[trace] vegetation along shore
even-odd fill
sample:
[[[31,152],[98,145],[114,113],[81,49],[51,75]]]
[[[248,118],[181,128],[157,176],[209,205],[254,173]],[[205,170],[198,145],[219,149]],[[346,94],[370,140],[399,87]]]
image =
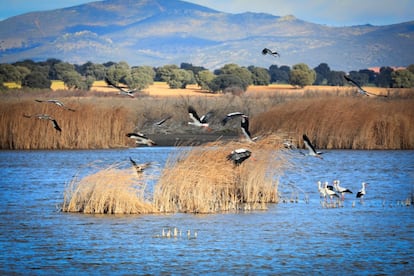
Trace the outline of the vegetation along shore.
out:
[[[220,123],[228,112],[242,112],[250,116],[250,132],[255,136],[277,134],[281,140],[287,139],[293,141],[298,147],[303,148],[302,134],[306,133],[318,149],[414,149],[414,89],[383,88],[375,88],[375,93],[387,95],[387,97],[367,97],[357,94],[354,87],[308,86],[300,89],[287,85],[249,86],[245,93],[210,94],[194,85],[181,89],[168,89],[165,83],[154,83],[133,98],[121,95],[107,88],[101,90],[99,86],[87,92],[80,90],[37,90],[28,92],[20,89],[1,93],[0,110],[0,149],[88,149],[134,147],[136,142],[126,136],[126,132],[142,132],[161,146],[182,145],[195,145],[218,140],[238,140],[241,135],[239,120],[232,120],[224,126]],[[191,104],[201,115],[213,110],[209,131],[188,125],[189,118],[187,109]],[[60,125],[61,131],[57,131],[49,121],[24,117],[25,115],[49,114]],[[75,111],[71,111],[54,104],[34,100],[56,98]],[[162,125],[155,124],[164,118],[168,118]]]

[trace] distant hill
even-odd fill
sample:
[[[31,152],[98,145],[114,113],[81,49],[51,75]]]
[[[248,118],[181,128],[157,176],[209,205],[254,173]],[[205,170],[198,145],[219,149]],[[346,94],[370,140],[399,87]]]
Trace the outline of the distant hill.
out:
[[[262,13],[229,14],[183,1],[175,0],[107,0],[51,11],[27,13],[0,21],[0,63],[9,63],[30,58],[36,61],[55,58],[74,63],[81,64],[90,61],[97,63],[126,61],[131,65],[145,65],[158,66],[186,62],[212,69],[218,68],[228,63],[235,63],[242,66],[254,65],[268,68],[271,64],[284,65],[291,65],[302,62],[314,67],[323,62],[327,63],[333,70],[342,70],[346,71],[386,65],[393,66],[406,66],[414,63],[414,21],[384,26],[375,26],[369,25],[342,27],[332,27],[307,22],[291,16],[278,16]],[[276,50],[281,54],[280,58],[262,55],[261,50],[265,47]]]

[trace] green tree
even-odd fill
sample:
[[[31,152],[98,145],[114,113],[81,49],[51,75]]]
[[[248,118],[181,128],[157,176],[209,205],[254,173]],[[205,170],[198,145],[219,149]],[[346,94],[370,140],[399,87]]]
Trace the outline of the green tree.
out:
[[[138,66],[132,68],[130,74],[124,79],[129,88],[141,90],[146,88],[153,83],[155,73],[151,66]]]
[[[215,77],[215,76],[211,71],[207,70],[201,70],[203,71],[199,71],[195,76],[196,83],[201,87],[201,89],[212,91],[210,87],[211,85],[211,83]]]
[[[2,82],[12,82],[21,83],[22,79],[22,76],[18,69],[14,66],[10,64],[0,64],[0,80],[2,80]]]
[[[300,63],[293,66],[291,71],[290,74],[290,84],[295,86],[304,87],[304,86],[313,84],[316,78],[316,74],[314,70],[310,69],[307,64],[302,63]]]
[[[326,85],[328,81],[329,75],[331,71],[331,70],[327,63],[322,63],[315,67],[314,70],[316,73],[316,78],[314,84],[317,85]]]
[[[406,69],[404,70],[397,70],[392,72],[391,75],[393,83],[393,85],[392,86],[396,88],[410,88],[414,87],[414,74],[408,70]]]
[[[390,67],[386,66],[388,67],[381,67],[380,69],[380,73],[379,73],[377,78],[376,79],[376,85],[379,87],[386,87],[388,88],[392,86],[392,81],[393,83],[392,77],[391,75],[394,70]]]
[[[237,64],[226,64],[221,68],[217,71],[219,76],[220,75],[232,75],[237,77],[241,80],[241,84],[239,87],[244,91],[246,91],[249,85],[251,85],[253,82],[252,78],[252,74],[247,68],[238,66]]]
[[[328,83],[326,84],[333,86],[344,86],[346,82],[345,77],[344,79],[345,72],[341,71],[333,71],[335,70],[331,71],[328,78]]]
[[[290,67],[285,65],[279,67],[276,65],[271,65],[269,68],[269,73],[271,78],[270,81],[272,83],[289,83],[289,81]]]
[[[156,69],[156,75],[155,80],[160,81],[168,82],[170,79],[173,73],[173,70],[179,69],[180,68],[176,65],[165,65]]]
[[[171,74],[168,79],[167,82],[170,88],[175,89],[180,88],[184,89],[189,84],[194,83],[194,76],[193,72],[189,70],[179,69],[172,69]]]
[[[211,91],[216,92],[214,93],[221,92],[226,92],[226,90],[232,91],[239,90],[243,92],[246,91],[247,87],[245,87],[245,82],[242,81],[238,75],[232,74],[220,74],[213,79],[210,85]]]
[[[270,75],[267,69],[260,67],[253,66],[249,66],[248,69],[251,73],[252,77],[252,83],[255,85],[269,85],[270,83]]]
[[[48,74],[37,71],[34,71],[30,73],[23,79],[22,86],[26,87],[33,88],[50,89],[51,83],[51,82],[48,78]]]
[[[127,62],[121,61],[121,62],[113,64],[107,68],[106,73],[106,77],[112,82],[116,84],[122,83],[123,84],[127,85],[126,80],[130,75],[131,74],[131,70]]]

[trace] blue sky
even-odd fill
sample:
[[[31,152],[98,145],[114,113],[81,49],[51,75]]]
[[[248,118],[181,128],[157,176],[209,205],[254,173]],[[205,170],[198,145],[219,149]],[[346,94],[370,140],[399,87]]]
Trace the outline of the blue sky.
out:
[[[221,11],[233,13],[239,13],[248,11],[255,12],[264,12],[279,16],[288,15],[293,15],[300,19],[315,23],[333,26],[344,26],[368,24],[379,25],[385,25],[414,20],[414,0],[309,0],[216,0],[190,0],[186,1],[209,7]],[[0,0],[0,20],[13,16],[33,11],[49,10],[73,6],[93,1],[87,0]]]

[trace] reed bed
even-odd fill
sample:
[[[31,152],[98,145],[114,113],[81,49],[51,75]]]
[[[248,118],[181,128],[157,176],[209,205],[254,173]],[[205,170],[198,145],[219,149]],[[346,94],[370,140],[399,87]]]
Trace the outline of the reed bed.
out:
[[[79,179],[76,175],[65,189],[64,196],[64,200],[62,206],[62,211],[67,212],[78,212],[88,214],[143,214],[154,213],[153,205],[146,196],[146,183],[143,177],[139,177],[133,168],[126,169],[120,168],[120,162]]]
[[[325,98],[313,98],[289,101],[275,106],[270,110],[254,117],[251,123],[253,132],[265,129],[277,133],[284,133],[293,140],[298,141],[302,145],[302,134],[306,134],[319,149],[412,149],[414,145],[414,100],[410,99],[398,100],[376,99],[353,97],[329,97]]]
[[[134,129],[134,118],[132,110],[119,105],[111,106],[107,104],[103,105],[87,102],[83,103],[73,100],[64,100],[64,104],[76,110],[75,112],[68,111],[56,105],[48,103],[37,103],[33,101],[24,100],[15,102],[4,102],[0,103],[0,145],[0,149],[85,149],[104,148],[125,147],[131,144],[125,135],[127,133]],[[51,122],[46,120],[40,120],[36,118],[24,118],[24,114],[28,115],[43,114],[47,114],[55,118],[62,130],[61,132],[56,131],[52,126]]]
[[[155,188],[154,195],[155,208],[161,212],[212,213],[237,210],[266,209],[266,203],[274,203],[278,202],[277,188],[278,184],[277,176],[281,174],[287,163],[287,159],[280,147],[280,140],[278,136],[268,134],[256,143],[243,143],[234,141],[226,142],[216,142],[207,144],[182,153],[169,159]],[[238,148],[245,148],[252,151],[252,156],[237,167],[232,161],[227,160],[227,154]]]

